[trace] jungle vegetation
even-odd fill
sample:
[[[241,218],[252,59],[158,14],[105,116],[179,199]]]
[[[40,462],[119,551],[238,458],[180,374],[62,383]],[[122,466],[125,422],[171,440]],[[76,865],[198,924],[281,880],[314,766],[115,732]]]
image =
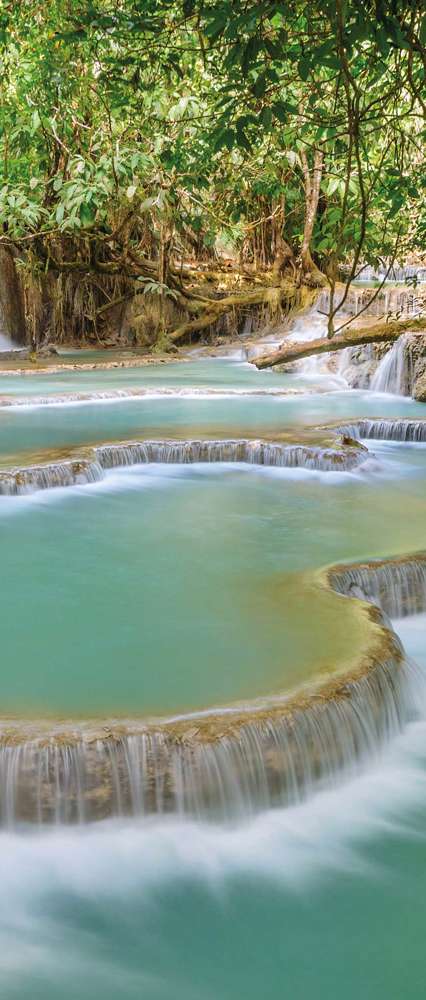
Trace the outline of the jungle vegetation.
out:
[[[268,308],[270,315],[307,301],[314,288],[329,288],[328,336],[337,333],[336,311],[350,284],[367,263],[387,269],[396,261],[419,258],[424,251],[426,225],[424,172],[426,36],[426,6],[413,0],[296,0],[292,2],[212,0],[4,0],[0,7],[0,252],[12,255],[25,291],[27,321],[33,337],[105,339],[130,301],[135,339],[163,349],[218,328],[221,318],[248,308]]]

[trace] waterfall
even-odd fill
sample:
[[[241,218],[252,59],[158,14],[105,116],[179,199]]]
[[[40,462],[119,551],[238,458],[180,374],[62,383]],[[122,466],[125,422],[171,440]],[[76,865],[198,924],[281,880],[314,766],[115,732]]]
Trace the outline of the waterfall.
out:
[[[420,420],[379,418],[380,419],[362,419],[350,424],[336,428],[341,434],[349,436],[354,439],[369,439],[393,441],[426,443],[426,418]]]
[[[303,390],[295,388],[268,387],[236,388],[226,387],[222,388],[202,387],[153,387],[149,388],[135,387],[126,389],[106,390],[37,396],[17,397],[0,396],[0,409],[15,407],[35,408],[49,406],[67,406],[92,403],[113,402],[129,400],[168,398],[177,399],[181,398],[198,399],[270,396],[275,397],[293,396],[302,394]],[[27,376],[35,373],[26,371]]]
[[[346,596],[360,597],[380,607],[387,616],[394,618],[400,618],[426,611],[426,554],[418,554],[417,556],[392,560],[379,560],[362,564],[339,567],[331,572],[330,582],[333,588]]]
[[[93,483],[103,478],[103,470],[97,462],[83,459],[79,460],[54,463],[48,465],[32,466],[8,472],[0,472],[0,496],[15,496],[28,494],[39,490]]]
[[[289,445],[259,440],[236,439],[228,440],[153,441],[135,442],[113,445],[104,445],[95,449],[97,461],[105,469],[121,466],[149,463],[182,464],[193,463],[236,462],[275,467],[303,468],[320,471],[332,471],[338,469],[350,470],[365,460],[365,454],[359,453],[356,448],[339,449]]]
[[[334,783],[344,772],[347,776],[398,732],[411,711],[406,671],[395,662],[384,663],[371,676],[353,684],[348,697],[313,705],[310,709],[256,721],[256,717],[233,731],[225,716],[223,725],[226,734],[217,739],[197,739],[199,720],[192,718],[182,739],[165,729],[105,737],[101,733],[80,737],[5,743],[0,748],[0,823],[11,827],[20,822],[56,823],[87,822],[117,815],[173,814],[224,820],[252,814],[265,808],[302,801],[320,785]]]
[[[318,310],[326,309],[325,298],[327,293],[321,293],[317,301],[316,305],[305,314],[297,318],[293,324],[291,331],[286,339],[286,343],[297,342],[307,342],[326,337],[327,333],[327,317]],[[329,355],[307,357],[298,363],[298,370],[302,372],[306,375],[331,374],[328,370],[328,365]]]
[[[417,279],[418,283],[426,282],[426,268],[421,266],[413,265],[407,265],[403,267],[395,264],[391,269],[387,277],[387,281],[405,282],[409,280]],[[362,281],[382,281],[385,277],[387,269],[377,269],[371,266],[367,266],[363,268],[357,280]]]
[[[409,395],[411,390],[412,378],[411,366],[406,351],[407,337],[402,335],[385,355],[381,361],[371,381],[371,391],[384,392],[400,395]]]
[[[405,288],[391,287],[386,286],[378,292],[373,288],[362,288],[352,285],[349,290],[344,306],[344,314],[349,315],[355,315],[362,310],[364,316],[386,316],[391,313],[397,313],[402,316],[414,315],[421,311],[422,305],[421,298],[413,291]]]
[[[299,445],[289,445],[259,440],[236,439],[232,440],[141,441],[98,446],[92,450],[93,458],[82,458],[0,472],[0,496],[17,496],[40,490],[93,483],[103,480],[105,471],[116,468],[147,464],[237,463],[284,468],[300,468],[324,472],[353,470],[365,461],[367,449],[348,443],[344,447],[327,448]]]
[[[0,333],[0,354],[3,352],[9,352],[15,350],[15,346],[10,338],[1,332]]]
[[[82,823],[119,815],[173,814],[217,820],[231,820],[266,808],[299,802],[316,790],[354,773],[413,717],[413,686],[420,682],[416,668],[405,660],[401,644],[382,614],[407,614],[426,609],[426,553],[394,560],[332,567],[321,573],[320,586],[331,587],[346,599],[361,598],[375,603],[375,607],[363,603],[354,605],[363,616],[370,644],[350,673],[340,672],[319,681],[310,691],[242,706],[179,717],[155,723],[131,722],[34,723],[9,720],[0,723],[0,823],[12,827],[23,822],[52,823]]]

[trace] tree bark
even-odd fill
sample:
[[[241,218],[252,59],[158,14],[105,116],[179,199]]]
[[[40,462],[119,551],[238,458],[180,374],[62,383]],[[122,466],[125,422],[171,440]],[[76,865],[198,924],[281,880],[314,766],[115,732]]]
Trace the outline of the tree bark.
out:
[[[204,329],[218,320],[220,316],[230,311],[231,309],[266,304],[271,300],[271,295],[276,294],[282,304],[283,300],[295,304],[300,293],[293,282],[283,283],[277,287],[272,286],[261,288],[227,296],[222,298],[205,300],[204,302],[196,303],[198,312],[202,314],[197,318],[184,323],[169,334],[170,341],[175,343],[193,332]]]
[[[23,291],[16,267],[13,253],[5,248],[0,247],[0,333],[4,334],[17,344],[25,344],[26,330]]]
[[[316,149],[314,155],[314,164],[311,172],[306,151],[301,152],[301,159],[305,188],[305,210],[304,231],[301,249],[301,262],[304,275],[309,275],[316,284],[325,284],[325,278],[313,261],[311,253],[311,243],[318,206],[323,166],[323,150]]]
[[[366,329],[348,331],[345,335],[336,335],[331,341],[327,338],[320,338],[306,342],[288,342],[276,352],[268,355],[262,355],[252,361],[258,369],[262,369],[299,360],[324,353],[333,353],[346,348],[396,340],[405,332],[421,332],[426,331],[426,316],[415,320],[395,321],[388,323],[384,321]]]

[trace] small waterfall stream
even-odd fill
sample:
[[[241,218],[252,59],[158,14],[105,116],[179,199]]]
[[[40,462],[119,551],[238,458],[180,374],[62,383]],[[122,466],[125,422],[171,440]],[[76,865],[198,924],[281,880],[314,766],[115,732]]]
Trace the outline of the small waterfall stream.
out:
[[[322,292],[315,306],[306,313],[295,320],[290,333],[286,339],[290,342],[307,342],[326,337],[327,333],[327,318],[321,311],[324,305],[324,295]],[[331,376],[328,366],[329,354],[316,356],[308,357],[298,362],[299,371],[308,377],[312,376],[325,375]]]
[[[336,428],[343,434],[347,434],[354,439],[363,439],[426,443],[426,418],[418,420],[401,419],[395,420],[389,418],[381,419],[362,419]]]
[[[369,388],[376,392],[383,392],[398,395],[411,395],[413,380],[412,364],[407,346],[407,336],[402,336],[383,357],[374,373],[375,356],[374,345],[368,345],[362,349],[364,370],[357,370],[357,380],[352,382],[354,360],[359,354],[359,348],[348,348],[340,352],[335,367],[331,362],[332,355],[326,354],[306,358],[298,363],[300,371],[307,376],[333,374],[343,384],[359,388]],[[375,290],[353,287],[350,291],[340,316],[340,321],[344,321],[351,316],[356,316],[361,309],[367,316],[385,317],[393,313],[407,317],[417,315],[421,306],[420,300],[410,290],[394,288],[385,289],[369,304]],[[315,306],[305,315],[296,320],[287,339],[291,341],[307,341],[327,336],[327,319],[325,314],[328,308],[329,294],[324,290],[319,296]]]
[[[406,336],[401,336],[386,354],[381,361],[371,381],[371,391],[390,393],[398,395],[409,395],[412,383],[412,374],[406,348],[407,346],[407,340]]]
[[[346,596],[354,596],[375,604],[390,618],[402,618],[426,611],[426,555],[420,554],[416,557],[391,560],[378,560],[371,562],[338,567],[331,571],[330,579],[333,589]]]
[[[0,352],[7,352],[17,350],[17,345],[13,343],[13,341],[6,335],[0,330]]]

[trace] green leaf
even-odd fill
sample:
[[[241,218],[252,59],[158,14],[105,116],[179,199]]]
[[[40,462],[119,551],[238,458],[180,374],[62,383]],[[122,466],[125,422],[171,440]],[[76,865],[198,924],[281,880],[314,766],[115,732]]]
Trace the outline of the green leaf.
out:
[[[281,102],[277,102],[272,105],[272,111],[274,115],[278,120],[282,124],[286,124],[288,120],[288,113],[287,106]]]
[[[80,217],[80,221],[83,227],[86,228],[92,225],[94,220],[94,216],[91,209],[87,204],[83,202],[80,206],[79,217]]]
[[[254,84],[253,83],[252,91],[255,97],[262,97],[265,93],[267,82],[267,77],[266,72],[262,72],[257,78]]]
[[[227,10],[224,10],[217,14],[213,20],[204,27],[204,34],[213,42],[224,30],[228,22],[228,14]]]
[[[219,133],[214,144],[214,151],[217,152],[221,149],[225,147],[231,150],[234,145],[236,137],[236,133],[230,129],[225,129]]]
[[[261,45],[260,39],[256,38],[251,38],[248,42],[243,52],[241,62],[241,68],[243,76],[247,76],[248,72],[251,67],[252,62],[254,63],[259,52]]]
[[[276,42],[266,38],[264,44],[268,54],[275,60],[282,60],[284,57],[284,52],[282,46]]]
[[[273,117],[271,108],[267,107],[264,107],[261,112],[260,119],[263,126],[268,129],[271,126]]]
[[[338,190],[340,182],[340,178],[332,178],[329,182],[327,188],[327,192],[328,196],[330,196]]]
[[[252,148],[251,144],[245,133],[242,129],[237,129],[237,146],[244,148],[247,152],[251,152]]]
[[[306,81],[308,78],[310,70],[310,63],[309,59],[303,56],[298,63],[298,71],[300,76],[303,81]]]

